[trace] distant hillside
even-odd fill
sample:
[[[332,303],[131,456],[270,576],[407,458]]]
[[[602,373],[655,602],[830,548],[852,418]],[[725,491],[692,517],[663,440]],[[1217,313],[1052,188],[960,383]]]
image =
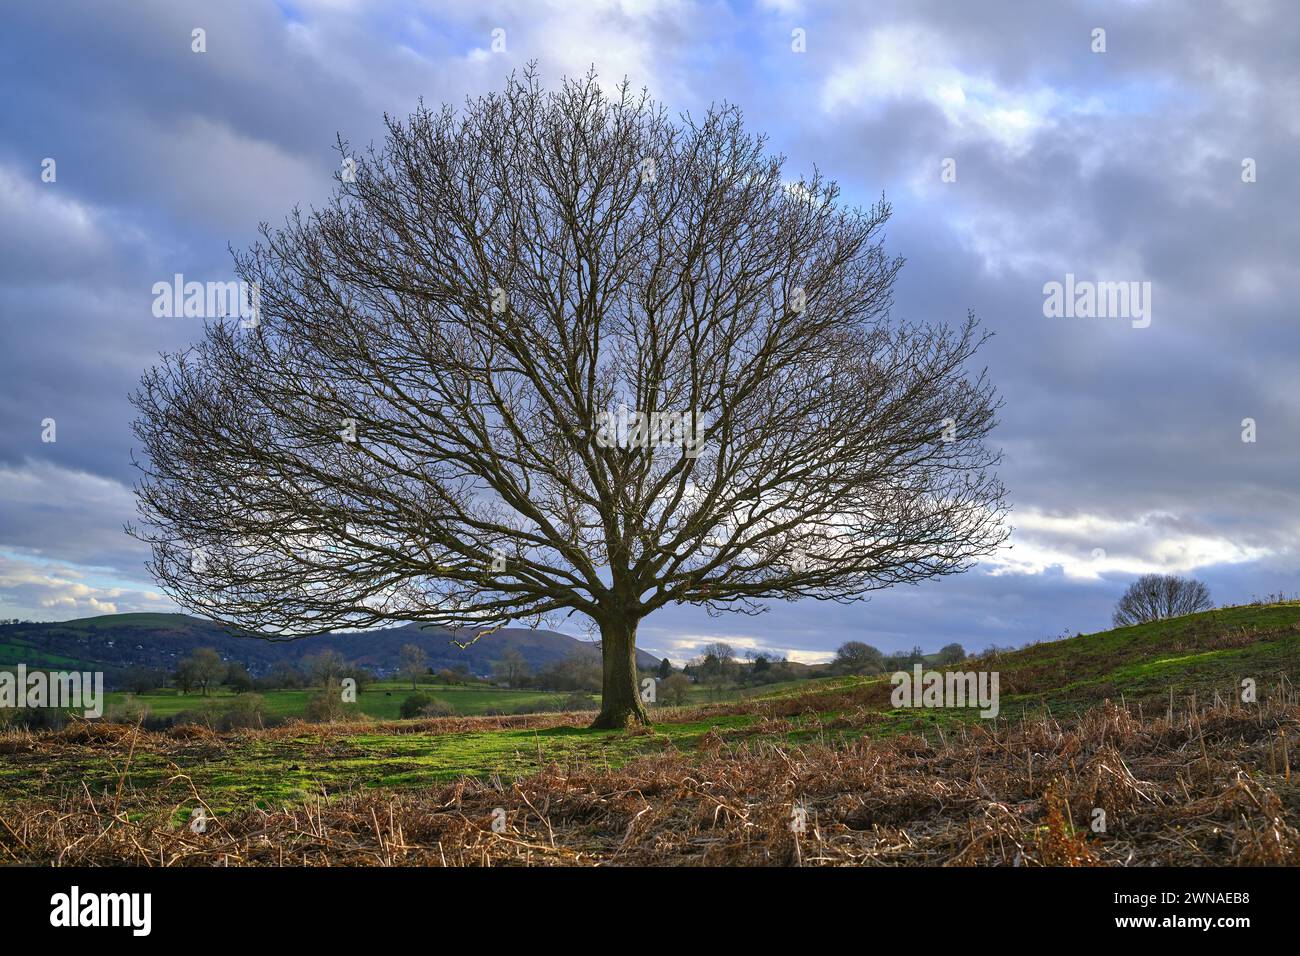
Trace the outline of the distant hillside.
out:
[[[172,668],[197,647],[212,647],[225,659],[242,661],[256,677],[280,661],[298,662],[327,648],[382,675],[396,671],[400,647],[410,643],[422,648],[434,670],[462,666],[475,675],[486,676],[509,649],[517,651],[533,671],[572,656],[599,657],[598,646],[551,630],[507,627],[462,650],[451,644],[452,634],[444,629],[411,625],[360,633],[330,634],[291,641],[277,642],[239,634],[219,624],[182,614],[117,614],[50,623],[0,625],[0,666],[23,662],[29,667],[104,670],[110,685],[114,677],[129,667]],[[656,657],[638,650],[638,663],[645,668],[658,665]],[[461,641],[472,635],[460,634]]]

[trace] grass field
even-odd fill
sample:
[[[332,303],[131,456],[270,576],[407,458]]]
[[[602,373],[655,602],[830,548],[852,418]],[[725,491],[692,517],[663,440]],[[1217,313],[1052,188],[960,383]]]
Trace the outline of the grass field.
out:
[[[24,662],[29,669],[44,669],[95,670],[94,664],[34,647],[29,643],[20,639],[14,639],[0,643],[0,662]],[[12,666],[5,663],[5,667]]]
[[[480,715],[490,711],[513,712],[522,707],[531,707],[563,699],[565,695],[551,692],[506,689],[476,685],[450,685],[435,683],[420,683],[417,690],[449,705],[459,715]],[[173,688],[163,688],[148,694],[136,695],[119,692],[108,692],[106,707],[120,707],[130,702],[147,706],[150,716],[171,717],[183,711],[192,711],[210,702],[217,707],[228,705],[236,695],[226,687],[214,689],[206,699],[201,693],[181,694]],[[362,715],[381,719],[397,719],[403,700],[414,692],[409,681],[376,681],[357,693],[357,708]],[[267,716],[282,718],[303,717],[309,700],[320,688],[284,689],[260,692]]]
[[[417,691],[451,707],[455,715],[470,716],[494,713],[511,714],[531,710],[544,711],[563,701],[568,695],[551,691],[500,688],[484,685],[454,685],[420,682]],[[219,709],[229,706],[237,696],[225,686],[213,690],[206,696],[198,692],[183,694],[173,688],[164,688],[145,694],[116,691],[106,693],[105,709],[107,714],[143,705],[150,716],[164,718],[210,706]],[[365,716],[388,720],[399,718],[401,703],[414,692],[410,681],[375,681],[358,692],[356,705],[359,713]],[[718,691],[700,686],[691,687],[689,699],[691,704],[732,701],[775,694],[807,686],[811,682],[795,680],[745,688],[724,688]],[[309,700],[320,688],[270,690],[258,692],[264,703],[264,714],[274,718],[299,718],[304,717]],[[591,696],[598,704],[599,694]]]
[[[746,699],[656,711],[653,729],[587,730],[588,714],[391,720],[410,686],[367,689],[376,720],[222,733],[192,727],[152,733],[125,726],[81,723],[60,731],[0,733],[0,855],[14,862],[44,862],[59,852],[67,862],[425,862],[792,862],[961,862],[967,863],[1300,862],[1299,703],[1291,681],[1300,670],[1300,604],[1234,608],[1033,646],[962,666],[1000,673],[1001,716],[988,722],[971,710],[894,708],[886,678],[836,678],[801,682]],[[528,691],[430,687],[466,710],[508,707]],[[812,837],[792,841],[784,820],[801,805],[812,812]],[[222,836],[194,835],[183,824],[201,805]],[[1110,814],[1111,828],[1103,838],[1081,826],[1099,806]],[[510,813],[509,839],[491,830],[490,816],[498,806]],[[1257,700],[1242,701],[1244,680],[1255,682]],[[162,694],[154,713],[174,702]],[[258,834],[277,833],[269,848]],[[276,707],[298,706],[288,695]]]

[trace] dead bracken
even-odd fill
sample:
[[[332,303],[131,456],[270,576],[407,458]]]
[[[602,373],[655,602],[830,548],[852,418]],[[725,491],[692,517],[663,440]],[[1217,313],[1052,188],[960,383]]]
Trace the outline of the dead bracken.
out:
[[[1293,742],[1300,734],[1300,706],[1286,685],[1255,705],[1220,700],[1144,717],[1109,700],[1067,720],[1046,716],[957,724],[935,737],[904,734],[879,739],[852,734],[793,745],[778,734],[790,725],[774,714],[759,722],[778,737],[708,731],[695,748],[640,757],[618,768],[552,766],[512,781],[466,777],[435,787],[366,790],[269,809],[211,813],[202,794],[179,768],[165,787],[135,790],[126,766],[116,793],[92,795],[89,789],[0,805],[0,860],[23,864],[176,866],[181,865],[934,865],[995,866],[1295,865],[1300,862],[1300,796],[1293,773]],[[83,724],[56,732],[0,734],[0,752],[15,753],[81,738],[89,745],[111,743],[129,755],[196,744],[184,734],[151,734],[131,728]],[[442,719],[397,725],[411,733],[445,732],[467,720]],[[860,708],[833,721],[869,731],[878,716]],[[581,717],[500,718],[535,726],[573,726]],[[205,807],[207,831],[192,833],[181,810]],[[242,732],[242,738],[295,733],[294,728]],[[224,736],[205,730],[204,741],[219,749]]]

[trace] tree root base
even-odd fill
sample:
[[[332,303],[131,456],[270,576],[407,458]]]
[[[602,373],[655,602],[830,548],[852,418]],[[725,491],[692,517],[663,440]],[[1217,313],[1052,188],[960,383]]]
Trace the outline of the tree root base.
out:
[[[622,730],[632,727],[642,727],[650,725],[650,719],[643,713],[639,713],[633,709],[608,713],[601,711],[590,726],[590,729],[599,729]]]

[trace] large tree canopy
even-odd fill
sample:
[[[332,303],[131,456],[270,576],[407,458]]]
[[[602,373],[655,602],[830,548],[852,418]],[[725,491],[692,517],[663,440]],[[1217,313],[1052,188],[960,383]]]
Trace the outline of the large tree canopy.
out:
[[[239,275],[261,291],[257,324],[212,320],[201,343],[148,371],[134,399],[146,458],[137,490],[153,575],[182,607],[262,634],[286,636],[396,621],[426,622],[484,633],[507,622],[581,612],[600,630],[605,666],[601,726],[645,719],[635,685],[636,622],[671,602],[756,613],[767,599],[859,600],[875,589],[961,570],[1005,539],[1003,489],[990,470],[999,456],[985,445],[998,404],[990,383],[965,367],[983,339],[972,317],[954,328],[896,322],[888,314],[899,261],[881,248],[890,206],[848,207],[820,173],[793,181],[730,105],[674,121],[642,92],[603,94],[593,75],[547,92],[530,71],[496,95],[387,122],[386,142],[350,159],[327,208],[295,214],[236,259]]]

